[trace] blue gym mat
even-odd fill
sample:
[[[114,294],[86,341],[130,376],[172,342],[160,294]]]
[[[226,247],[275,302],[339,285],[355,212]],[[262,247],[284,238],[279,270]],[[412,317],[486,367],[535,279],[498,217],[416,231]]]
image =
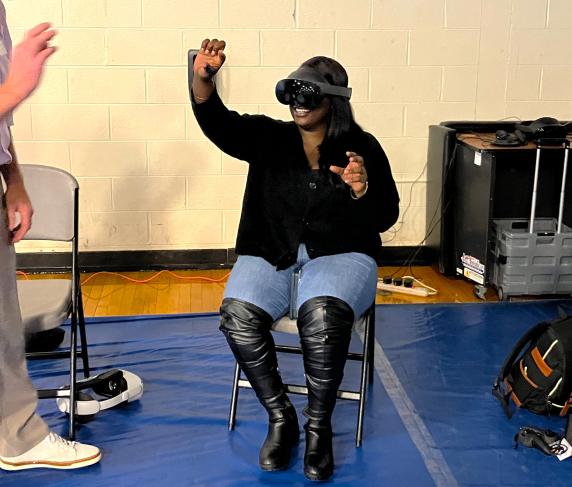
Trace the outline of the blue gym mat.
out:
[[[331,483],[355,486],[482,486],[571,485],[572,459],[561,463],[534,450],[513,448],[512,438],[520,425],[537,425],[558,430],[565,428],[562,418],[547,419],[519,411],[509,422],[490,393],[492,382],[503,359],[519,336],[529,327],[542,320],[557,317],[560,311],[572,312],[571,301],[542,301],[522,303],[378,306],[376,312],[376,377],[367,399],[363,447],[354,447],[357,403],[339,400],[334,417],[336,470]],[[226,431],[233,361],[214,315],[188,315],[89,319],[88,336],[92,363],[97,372],[113,367],[124,368],[139,375],[146,384],[142,400],[122,408],[103,412],[78,430],[78,440],[99,445],[105,454],[100,464],[77,471],[32,470],[0,474],[1,487],[38,485],[47,486],[204,486],[311,485],[303,476],[303,439],[288,471],[271,473],[258,470],[258,451],[266,433],[266,416],[250,390],[240,390],[236,430]],[[66,361],[30,361],[31,377],[38,388],[65,384]],[[66,434],[66,419],[56,408],[54,399],[40,401],[40,412],[57,432]],[[300,356],[280,356],[280,366],[285,380],[299,382],[303,375]],[[348,362],[343,388],[357,388],[360,365]],[[292,396],[301,420],[304,397]],[[351,347],[357,351],[362,344],[355,334]],[[296,337],[278,335],[285,344]]]

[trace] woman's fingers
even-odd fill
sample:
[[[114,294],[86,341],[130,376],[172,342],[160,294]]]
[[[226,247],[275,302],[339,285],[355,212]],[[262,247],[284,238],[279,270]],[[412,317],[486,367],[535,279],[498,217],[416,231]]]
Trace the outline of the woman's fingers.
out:
[[[354,183],[365,183],[367,180],[367,174],[363,166],[352,168],[348,167],[344,168],[337,166],[330,166],[330,171],[331,171],[341,177],[341,178],[345,183],[350,185]]]
[[[353,163],[363,164],[364,162],[363,158],[359,155],[356,153],[347,151],[346,154],[349,159],[349,160],[350,163],[355,162]]]
[[[344,170],[344,176],[350,176],[359,175],[363,181],[367,180],[367,173],[365,168],[362,162],[350,162]]]
[[[366,169],[363,164],[363,163],[364,162],[360,163],[352,161],[353,162],[349,162],[345,169],[346,171],[351,172],[360,172]]]
[[[207,55],[215,55],[220,52],[224,50],[226,46],[226,42],[223,40],[219,40],[215,38],[211,39],[206,38],[201,42],[200,52]]]
[[[225,41],[214,38],[215,39],[205,39],[201,45],[201,49],[204,49],[205,54],[217,55],[221,51],[226,47]]]
[[[361,156],[354,152],[348,151],[346,154],[349,160],[348,164],[345,169],[342,177],[346,183],[350,184],[356,182],[365,183],[367,180],[367,173],[364,165],[364,161]]]
[[[345,182],[348,183],[354,183],[359,182],[364,183],[368,180],[367,179],[364,174],[349,174],[343,176]]]
[[[212,54],[216,53],[215,52],[215,45],[217,45],[219,41],[215,37],[215,39],[210,40],[206,48],[206,51],[211,53]]]

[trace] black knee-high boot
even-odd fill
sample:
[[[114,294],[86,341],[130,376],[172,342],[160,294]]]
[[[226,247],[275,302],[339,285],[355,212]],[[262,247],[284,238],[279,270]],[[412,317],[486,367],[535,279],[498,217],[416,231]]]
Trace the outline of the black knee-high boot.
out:
[[[298,317],[298,325],[304,357],[304,365],[308,390],[308,406],[304,412],[308,420],[305,426],[306,434],[306,448],[304,460],[304,473],[309,480],[325,480],[332,475],[334,466],[332,446],[332,437],[331,418],[336,401],[337,392],[343,377],[343,372],[348,352],[354,318],[353,310],[342,300],[327,295],[310,299],[301,306]]]
[[[292,448],[297,442],[299,437],[299,429],[296,411],[285,393],[284,386],[278,371],[274,342],[270,330],[273,319],[268,313],[255,305],[238,299],[226,298],[221,305],[221,321],[220,330],[224,333],[238,363],[248,379],[261,403],[267,411],[269,416],[268,434],[259,454],[259,464],[263,470],[280,470],[288,467]]]

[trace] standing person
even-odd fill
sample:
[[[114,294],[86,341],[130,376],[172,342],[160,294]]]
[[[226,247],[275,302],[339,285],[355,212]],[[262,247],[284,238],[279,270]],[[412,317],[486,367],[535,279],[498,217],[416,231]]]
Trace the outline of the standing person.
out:
[[[6,14],[4,6],[0,0],[0,171],[6,183],[6,190],[0,205],[0,470],[18,470],[41,467],[63,469],[78,468],[96,463],[102,458],[99,449],[93,446],[67,441],[50,431],[42,419],[36,414],[37,394],[28,377],[24,352],[24,335],[16,289],[14,243],[19,241],[30,228],[33,210],[20,173],[11,137],[12,111],[30,95],[38,85],[46,59],[55,51],[48,43],[56,33],[47,23],[40,24],[29,31],[22,42],[11,51],[11,41],[6,22]],[[17,213],[20,220],[17,224]]]
[[[380,234],[397,221],[399,199],[387,158],[376,139],[361,129],[353,119],[347,73],[336,60],[320,56],[308,60],[286,79],[279,82],[275,90],[279,101],[290,106],[293,122],[278,121],[262,115],[240,115],[227,109],[217,93],[212,79],[225,61],[225,41],[204,39],[194,65],[193,111],[205,135],[226,153],[249,163],[249,168],[236,247],[238,258],[227,284],[221,308],[221,328],[232,351],[269,416],[268,434],[258,457],[262,470],[280,470],[288,467],[293,445],[298,441],[299,430],[296,412],[286,394],[278,371],[276,354],[270,328],[272,322],[286,314],[289,307],[291,277],[296,270],[301,271],[297,299],[297,324],[301,341],[308,393],[304,471],[309,480],[325,480],[333,474],[332,429],[331,420],[348,350],[354,319],[364,313],[374,300],[377,276],[376,258],[381,246]]]

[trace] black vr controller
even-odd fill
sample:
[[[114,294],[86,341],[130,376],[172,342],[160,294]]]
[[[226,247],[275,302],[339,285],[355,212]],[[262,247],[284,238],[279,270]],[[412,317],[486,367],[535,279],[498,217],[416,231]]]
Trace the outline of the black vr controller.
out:
[[[515,436],[514,440],[515,442],[514,447],[517,448],[519,444],[529,448],[535,448],[547,455],[552,456],[560,455],[566,451],[566,446],[560,444],[561,438],[563,437],[550,430],[545,430],[529,426],[525,426],[520,428],[519,432]]]
[[[496,138],[492,142],[493,145],[500,146],[518,146],[526,144],[526,136],[519,130],[515,130],[515,132],[511,133],[505,130],[498,130],[496,133]]]

